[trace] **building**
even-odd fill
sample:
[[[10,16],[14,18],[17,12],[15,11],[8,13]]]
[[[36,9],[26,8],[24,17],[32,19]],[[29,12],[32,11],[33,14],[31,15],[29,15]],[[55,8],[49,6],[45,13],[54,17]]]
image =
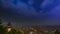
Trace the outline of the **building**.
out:
[[[8,32],[12,30],[12,26],[10,21],[7,25],[7,30]]]

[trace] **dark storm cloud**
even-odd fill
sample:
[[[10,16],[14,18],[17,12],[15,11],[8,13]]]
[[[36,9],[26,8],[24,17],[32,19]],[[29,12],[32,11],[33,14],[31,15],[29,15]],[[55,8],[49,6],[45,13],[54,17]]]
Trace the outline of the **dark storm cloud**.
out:
[[[3,18],[6,18],[6,20],[12,20],[12,21],[17,21],[18,24],[20,22],[20,23],[23,23],[25,22],[28,23],[29,22],[29,23],[35,23],[35,24],[40,23],[40,24],[48,24],[48,22],[52,22],[51,19],[54,18],[53,20],[55,19],[55,22],[58,17],[60,15],[60,12],[59,12],[60,11],[59,9],[60,9],[59,7],[60,7],[59,4],[60,4],[60,0],[54,0],[52,1],[52,0],[44,0],[43,3],[41,5],[42,10],[40,11],[40,13],[37,13],[36,10],[35,10],[36,8],[34,8],[34,6],[32,6],[34,4],[34,1],[32,1],[30,0],[30,6],[28,2],[28,0],[26,0],[26,2],[23,1],[20,1],[20,0],[0,0],[1,4],[0,4],[0,14]],[[58,8],[57,10],[56,8]],[[53,23],[51,23],[52,25]],[[44,23],[44,22],[46,22]],[[58,16],[57,15],[58,15]],[[54,18],[55,17],[55,18]],[[55,18],[56,18],[56,19]],[[54,21],[53,21],[54,22]],[[50,23],[49,23],[50,24]]]

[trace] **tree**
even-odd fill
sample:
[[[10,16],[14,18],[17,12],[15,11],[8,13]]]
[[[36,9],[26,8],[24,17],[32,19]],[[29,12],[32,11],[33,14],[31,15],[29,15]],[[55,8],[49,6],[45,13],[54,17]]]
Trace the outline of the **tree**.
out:
[[[6,34],[16,34],[16,30],[14,29],[12,29],[9,33],[7,30]]]
[[[24,30],[24,34],[28,34],[25,32]]]
[[[18,31],[17,30],[16,34],[22,34],[22,32]]]
[[[2,20],[0,18],[0,34],[5,34],[5,29],[4,29],[2,24]]]
[[[56,29],[55,34],[60,34],[59,30],[57,30]]]

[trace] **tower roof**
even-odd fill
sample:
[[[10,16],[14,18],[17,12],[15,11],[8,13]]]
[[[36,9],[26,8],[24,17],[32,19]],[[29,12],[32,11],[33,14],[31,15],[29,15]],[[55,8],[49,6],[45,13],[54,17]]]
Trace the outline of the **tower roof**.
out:
[[[7,26],[10,28],[11,26],[12,28],[11,22],[8,22]]]
[[[6,25],[11,26],[11,22],[7,22],[9,23]]]

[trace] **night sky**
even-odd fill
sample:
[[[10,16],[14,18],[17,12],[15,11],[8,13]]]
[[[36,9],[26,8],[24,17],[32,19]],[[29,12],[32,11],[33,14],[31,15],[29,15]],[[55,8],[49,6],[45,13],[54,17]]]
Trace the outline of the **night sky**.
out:
[[[23,25],[21,24],[26,25],[54,25],[58,24],[56,25],[60,24],[60,0],[0,0],[0,15],[3,20],[4,24],[9,22],[10,21],[14,24],[12,25],[16,24],[14,25]]]

